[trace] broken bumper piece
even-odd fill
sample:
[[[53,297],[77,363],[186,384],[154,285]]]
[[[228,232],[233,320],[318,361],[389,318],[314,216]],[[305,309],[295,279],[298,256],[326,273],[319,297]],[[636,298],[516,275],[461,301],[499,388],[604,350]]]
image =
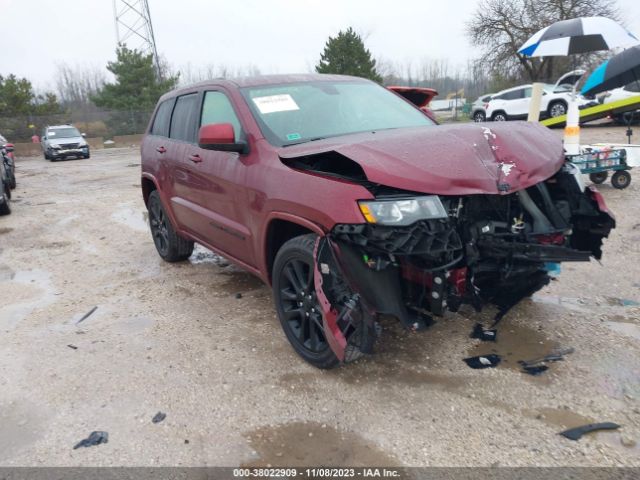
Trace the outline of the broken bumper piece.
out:
[[[572,176],[561,170],[557,175],[543,183],[509,195],[479,195],[441,198],[448,213],[448,218],[418,221],[408,226],[386,226],[366,223],[336,225],[328,235],[319,239],[316,250],[316,289],[323,304],[326,332],[333,350],[341,360],[347,361],[370,351],[376,330],[376,317],[381,314],[394,316],[407,328],[417,331],[429,325],[433,316],[442,316],[447,310],[456,311],[463,304],[469,304],[478,310],[488,303],[498,306],[497,321],[513,306],[549,283],[551,271],[564,261],[589,261],[590,257],[600,258],[602,241],[615,226],[615,221],[596,189],[580,190]]]

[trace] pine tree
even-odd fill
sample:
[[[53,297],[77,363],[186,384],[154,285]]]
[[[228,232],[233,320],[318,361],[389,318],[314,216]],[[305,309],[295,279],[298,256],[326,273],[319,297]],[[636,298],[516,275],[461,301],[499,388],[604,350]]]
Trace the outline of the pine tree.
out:
[[[113,134],[120,134],[141,133],[148,122],[149,115],[161,95],[174,88],[178,81],[178,76],[170,76],[165,79],[158,79],[154,67],[152,55],[147,55],[137,50],[128,49],[125,45],[119,45],[116,51],[117,61],[107,63],[107,68],[115,77],[115,82],[106,84],[91,99],[99,107],[117,111],[107,122]]]
[[[382,77],[376,70],[376,62],[371,56],[370,51],[366,48],[362,39],[350,26],[345,32],[340,31],[336,37],[329,37],[319,62],[315,68],[318,73],[327,73],[351,75],[370,79],[382,84]]]

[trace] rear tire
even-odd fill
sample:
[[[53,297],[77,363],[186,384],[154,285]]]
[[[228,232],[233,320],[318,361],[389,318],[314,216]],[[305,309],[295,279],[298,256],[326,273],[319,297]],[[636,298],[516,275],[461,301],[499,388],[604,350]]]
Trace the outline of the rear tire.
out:
[[[11,195],[8,186],[6,186],[0,182],[0,202],[1,200],[0,207],[0,215],[7,215],[11,213],[11,208],[10,201]]]
[[[617,189],[625,189],[630,185],[631,181],[631,176],[629,172],[624,170],[620,170],[615,172],[612,176],[611,181],[613,187]]]
[[[601,184],[605,182],[608,177],[608,173],[606,171],[604,172],[593,173],[589,174],[589,176],[590,180],[595,184]]]
[[[181,237],[176,232],[162,204],[158,191],[154,190],[149,196],[148,205],[150,230],[157,250],[159,254],[165,261],[172,263],[187,260],[191,255],[194,248],[194,242]]]
[[[474,122],[479,123],[485,122],[486,120],[486,115],[484,112],[480,111],[473,113],[473,118]]]
[[[322,369],[330,369],[338,366],[340,362],[331,349],[324,334],[323,321],[320,305],[316,297],[314,282],[314,260],[313,253],[317,236],[313,234],[307,234],[289,240],[281,247],[276,256],[272,273],[274,302],[279,319],[286,336],[296,353],[313,366]]]

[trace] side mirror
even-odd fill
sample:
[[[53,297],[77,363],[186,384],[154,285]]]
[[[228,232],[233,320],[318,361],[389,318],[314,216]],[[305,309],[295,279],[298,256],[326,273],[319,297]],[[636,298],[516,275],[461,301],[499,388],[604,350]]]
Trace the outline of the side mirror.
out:
[[[9,153],[14,152],[14,145],[10,143],[8,143],[4,145],[4,149]]]
[[[198,144],[200,148],[217,151],[227,151],[241,153],[248,153],[248,145],[245,141],[235,142],[235,134],[233,125],[229,123],[219,123],[217,124],[210,124],[204,125],[200,128],[198,138]]]
[[[86,137],[86,133],[81,133],[81,135],[82,137]]]

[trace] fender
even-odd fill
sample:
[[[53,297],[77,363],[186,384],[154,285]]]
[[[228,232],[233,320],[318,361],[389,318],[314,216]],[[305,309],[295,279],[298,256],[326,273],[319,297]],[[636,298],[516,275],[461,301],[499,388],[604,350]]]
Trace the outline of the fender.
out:
[[[269,224],[274,220],[282,220],[297,224],[307,229],[320,236],[324,236],[327,232],[323,228],[323,227],[307,219],[290,213],[277,211],[270,211],[264,221],[261,228],[261,236],[258,241],[258,245],[262,252],[261,259],[259,266],[260,271],[264,273],[263,278],[268,279],[268,285],[271,286],[271,280],[268,272],[267,257],[268,259],[267,244],[267,234]]]
[[[149,180],[151,180],[154,185],[160,196],[161,201],[169,218],[172,225],[173,225],[177,232],[184,235],[186,233],[177,227],[177,222],[172,209],[170,199],[166,197],[162,189],[159,188],[159,183],[156,178],[152,174],[147,172],[142,172],[142,178]],[[143,195],[144,197],[144,190]]]

